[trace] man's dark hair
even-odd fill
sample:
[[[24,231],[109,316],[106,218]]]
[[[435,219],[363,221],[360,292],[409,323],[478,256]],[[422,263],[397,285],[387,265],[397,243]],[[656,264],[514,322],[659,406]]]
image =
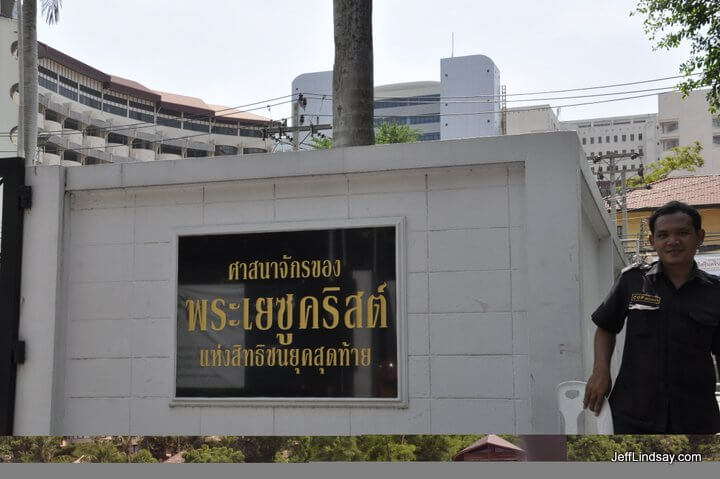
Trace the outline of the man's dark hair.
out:
[[[649,219],[650,232],[654,234],[656,221],[660,216],[673,214],[679,212],[687,214],[691,218],[695,231],[698,232],[701,228],[701,217],[698,211],[693,207],[685,203],[678,201],[671,201],[654,211],[654,212]]]

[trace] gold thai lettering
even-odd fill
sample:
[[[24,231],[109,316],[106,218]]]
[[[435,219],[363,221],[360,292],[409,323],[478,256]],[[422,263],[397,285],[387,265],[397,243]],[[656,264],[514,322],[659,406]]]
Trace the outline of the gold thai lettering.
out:
[[[260,330],[268,330],[272,327],[273,321],[273,297],[262,297],[257,299],[255,304],[256,312],[255,325]]]
[[[355,367],[359,366],[368,367],[372,362],[372,348],[361,348],[351,347],[349,342],[343,340],[337,348],[321,346],[319,347],[289,348],[273,346],[268,347],[263,344],[258,344],[251,348],[245,348],[240,344],[234,344],[229,347],[218,344],[212,348],[199,350],[199,362],[201,367],[292,367],[298,375],[301,367],[315,367],[322,375],[326,367]]]
[[[377,289],[378,295],[369,295],[367,302],[367,328],[375,328],[379,318],[380,324],[380,328],[387,328],[387,302],[383,294],[388,283],[383,282]]]
[[[338,259],[333,260],[327,259],[312,259],[294,260],[291,255],[283,254],[280,261],[275,260],[267,261],[254,260],[249,262],[233,261],[228,264],[228,280],[232,281],[272,279],[339,278],[341,274],[342,261]]]
[[[224,306],[226,302],[222,299],[214,299],[211,304],[211,309],[216,317],[217,321],[213,320],[211,323],[211,328],[216,331],[222,331],[225,327],[227,318],[226,313],[218,306],[220,305]]]
[[[188,314],[188,331],[194,331],[197,324],[202,332],[207,330],[207,299],[199,300],[192,300],[188,299],[185,304]]]
[[[339,323],[339,312],[337,308],[338,299],[337,296],[332,296],[328,295],[323,297],[323,308],[329,316],[329,319],[327,316],[323,318],[323,326],[327,329],[334,329]],[[340,291],[340,287],[325,287],[322,291],[323,293]]]
[[[311,329],[319,329],[318,299],[312,296],[304,296],[300,302],[300,323],[299,325],[300,329],[307,329],[308,320],[312,321]]]
[[[362,328],[363,323],[362,314],[362,299],[364,292],[360,291],[355,294],[347,296],[345,300],[345,305],[347,308],[344,315],[344,323],[347,329]],[[350,307],[351,302],[355,304]]]

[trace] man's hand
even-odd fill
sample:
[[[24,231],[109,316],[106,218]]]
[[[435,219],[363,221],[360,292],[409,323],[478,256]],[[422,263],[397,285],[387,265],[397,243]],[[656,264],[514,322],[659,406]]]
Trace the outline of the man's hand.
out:
[[[586,385],[585,394],[583,403],[585,408],[588,408],[598,416],[603,406],[604,401],[611,389],[611,378],[609,370],[602,368],[594,370]]]

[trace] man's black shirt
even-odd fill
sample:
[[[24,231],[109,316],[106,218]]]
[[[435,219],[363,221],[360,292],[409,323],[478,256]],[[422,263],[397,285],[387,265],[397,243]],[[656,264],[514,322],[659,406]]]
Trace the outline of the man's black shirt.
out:
[[[716,377],[711,354],[720,355],[720,278],[700,270],[694,265],[689,279],[678,290],[664,274],[661,262],[650,265],[634,265],[624,270],[605,300],[592,315],[592,320],[598,327],[616,334],[621,331],[627,318],[627,328],[621,368],[609,399],[613,414],[622,421],[643,430],[664,433],[707,434],[720,432],[720,414],[715,396]]]

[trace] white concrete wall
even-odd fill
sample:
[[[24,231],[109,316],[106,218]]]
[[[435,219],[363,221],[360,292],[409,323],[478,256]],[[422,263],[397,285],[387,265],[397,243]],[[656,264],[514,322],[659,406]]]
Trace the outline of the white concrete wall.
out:
[[[71,169],[46,166],[28,180],[35,188],[55,188],[56,194],[41,195],[27,216],[21,335],[28,343],[28,361],[18,372],[17,434],[232,434],[261,435],[397,433],[558,433],[554,389],[560,381],[582,378],[581,284],[580,280],[581,202],[579,168],[583,153],[573,132],[430,143],[363,147],[243,158],[219,158],[93,166]],[[230,406],[171,407],[174,308],[171,239],[175,226],[246,224],[381,217],[406,217],[406,293],[409,408],[348,407]],[[46,247],[48,233],[61,251]],[[57,195],[65,183],[64,206]],[[598,205],[590,198],[589,211]]]

